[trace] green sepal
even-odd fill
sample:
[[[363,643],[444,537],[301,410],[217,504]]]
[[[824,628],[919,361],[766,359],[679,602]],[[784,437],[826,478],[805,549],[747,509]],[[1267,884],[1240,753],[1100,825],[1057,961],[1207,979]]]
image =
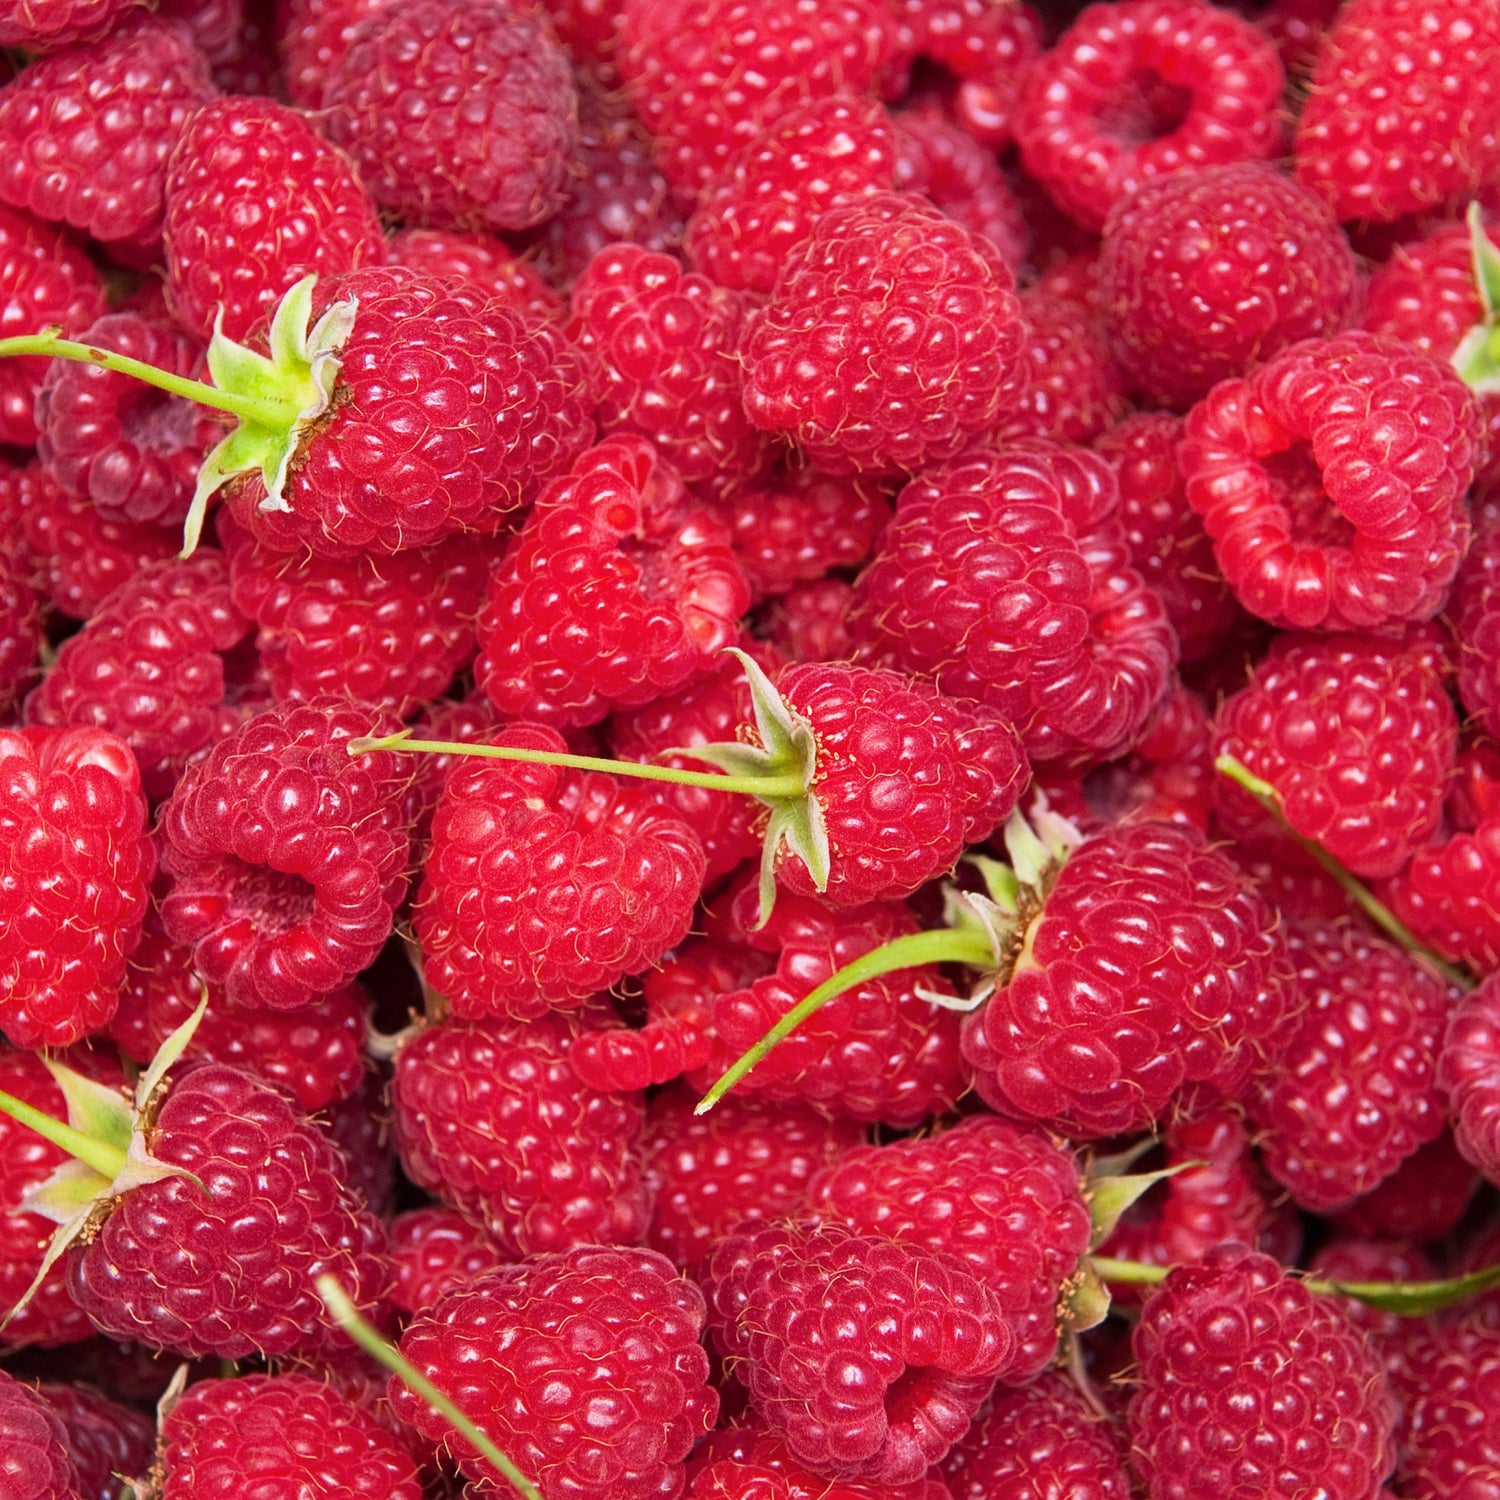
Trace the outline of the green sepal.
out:
[[[1374,1309],[1415,1317],[1441,1311],[1500,1285],[1500,1262],[1461,1277],[1438,1281],[1418,1282],[1358,1283],[1326,1278],[1309,1278],[1307,1285],[1316,1291],[1346,1295]]]
[[[1158,1183],[1187,1170],[1207,1165],[1201,1160],[1192,1160],[1155,1171],[1137,1174],[1090,1176],[1085,1191],[1091,1218],[1090,1251],[1099,1248],[1113,1233],[1125,1211]]]
[[[1085,1331],[1100,1324],[1109,1313],[1112,1299],[1107,1286],[1088,1260],[1084,1260],[1073,1275],[1064,1285],[1059,1307],[1059,1322],[1064,1330],[1075,1333]]]
[[[132,1126],[132,1112],[129,1099],[118,1090],[91,1079],[52,1059],[41,1059],[64,1095],[69,1126],[124,1153],[129,1148]]]
[[[1500,330],[1497,326],[1497,312],[1500,308],[1500,253],[1486,231],[1482,208],[1476,200],[1469,204],[1466,219],[1469,228],[1474,287],[1483,312],[1480,321],[1466,332],[1451,357],[1451,365],[1469,387],[1479,394],[1490,394],[1500,391]]]
[[[110,1181],[84,1162],[70,1159],[60,1164],[48,1177],[24,1194],[17,1211],[36,1214],[56,1224],[65,1225],[70,1223],[82,1212],[86,1215],[100,1195],[108,1191]]]

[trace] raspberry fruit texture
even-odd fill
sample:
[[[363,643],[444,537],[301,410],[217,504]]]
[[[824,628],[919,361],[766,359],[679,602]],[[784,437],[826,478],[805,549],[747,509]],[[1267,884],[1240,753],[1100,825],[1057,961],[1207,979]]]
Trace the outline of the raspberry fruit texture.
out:
[[[1057,1308],[1061,1289],[1089,1248],[1091,1228],[1076,1161],[1041,1132],[980,1114],[932,1136],[852,1149],[818,1179],[812,1194],[812,1209],[865,1235],[887,1237],[954,1256],[995,1293],[1016,1345],[1000,1377],[1008,1383],[1027,1383],[1049,1365],[1058,1350]]]
[[[1481,1184],[1481,1178],[1460,1153],[1452,1129],[1446,1128],[1436,1138],[1408,1155],[1397,1169],[1342,1212],[1335,1221],[1340,1229],[1350,1233],[1392,1239],[1439,1240],[1458,1227]]]
[[[1014,131],[1025,171],[1044,187],[1058,207],[1086,228],[1101,230],[1111,209],[1147,181],[1186,169],[1275,156],[1283,143],[1280,115],[1284,73],[1273,44],[1246,19],[1198,0],[1125,0],[1121,3],[1091,5],[1027,73],[1015,111]],[[1158,119],[1139,122],[1129,119],[1132,92],[1152,86],[1162,95]]]
[[[1433,1338],[1414,1362],[1412,1389],[1407,1405],[1406,1451],[1403,1458],[1404,1493],[1414,1500],[1485,1500],[1500,1463],[1500,1333],[1475,1318]]]
[[[1489,503],[1477,509],[1473,542],[1456,578],[1447,616],[1458,642],[1456,685],[1464,707],[1481,728],[1493,736],[1500,727],[1500,587],[1500,518]]]
[[[136,10],[141,0],[4,0],[0,5],[0,46],[41,54],[63,47],[98,41],[119,25],[120,21]]]
[[[834,662],[847,660],[855,652],[855,642],[847,624],[854,600],[853,585],[836,575],[810,583],[799,584],[772,600],[757,622],[766,642],[788,659],[801,662]]]
[[[510,1258],[483,1229],[449,1207],[434,1206],[407,1210],[391,1220],[389,1252],[396,1278],[390,1301],[400,1312],[409,1316],[428,1310],[451,1287],[462,1285],[495,1268],[508,1263]]]
[[[867,1478],[890,1485],[915,1482],[957,1442],[1014,1352],[1014,1341],[995,1295],[955,1257],[891,1239],[859,1235],[840,1225],[791,1221],[751,1227],[718,1243],[703,1273],[714,1343],[746,1382],[755,1408],[799,1463],[831,1478]]]
[[[401,1353],[441,1389],[450,1390],[495,1443],[544,1495],[568,1496],[570,1500],[650,1500],[681,1493],[687,1453],[714,1425],[719,1399],[708,1383],[709,1359],[699,1340],[706,1314],[703,1294],[654,1251],[587,1245],[491,1272],[445,1294],[431,1311],[416,1316],[401,1337]],[[395,1378],[389,1396],[397,1416],[446,1446],[464,1474],[488,1487],[507,1483],[496,1469]]]
[[[689,1500],[953,1500],[949,1488],[932,1476],[897,1486],[861,1479],[832,1480],[809,1470],[793,1459],[782,1439],[762,1427],[720,1427],[695,1453],[689,1468],[690,1481]]]
[[[1274,940],[1275,915],[1228,859],[1193,830],[1162,822],[1124,823],[1084,842],[1071,853],[1025,932],[1014,968],[983,1007],[964,1019],[963,1047],[981,1097],[999,1113],[1057,1128],[1078,1139],[1099,1138],[1151,1128],[1186,1085],[1200,1082],[1232,1097],[1244,1087],[1287,1013],[1283,968]]]
[[[1393,879],[1384,894],[1398,917],[1446,959],[1466,964],[1482,977],[1500,968],[1500,818],[1484,817],[1472,831],[1453,833],[1416,851],[1406,869]]]
[[[178,1073],[147,1135],[152,1157],[194,1174],[208,1191],[179,1175],[150,1182],[114,1199],[90,1242],[76,1242],[68,1253],[69,1288],[75,1301],[102,1333],[191,1357],[212,1356],[225,1359],[310,1353],[341,1340],[313,1285],[318,1275],[333,1274],[359,1307],[370,1310],[386,1296],[390,1277],[383,1226],[345,1183],[351,1172],[345,1157],[317,1127],[303,1119],[282,1091],[232,1067],[209,1063]]]
[[[732,643],[750,596],[723,525],[687,496],[676,475],[643,438],[622,434],[591,449],[543,493],[490,579],[479,623],[478,681],[504,715],[566,727],[598,723],[615,707],[638,707],[680,687],[710,664],[716,652]]]
[[[70,1455],[67,1431],[62,1421],[39,1394],[8,1374],[0,1370],[0,1477],[8,1500],[78,1500],[79,1478]]]
[[[1362,286],[1351,247],[1326,206],[1308,190],[1262,161],[1244,161],[1186,171],[1148,182],[1116,204],[1105,227],[1099,270],[1101,300],[1108,309],[1109,346],[1131,386],[1148,404],[1182,410],[1203,397],[1219,380],[1239,375],[1300,339],[1328,335],[1348,326],[1357,313]]]
[[[382,260],[385,243],[376,213],[345,155],[322,140],[302,113],[264,98],[222,98],[203,104],[184,125],[168,160],[164,230],[169,300],[180,323],[208,336],[222,310],[222,329],[229,338],[242,340],[290,287],[308,273],[341,273]]]
[[[413,917],[425,960],[426,980],[462,1020],[506,1015],[522,1021],[543,1015],[550,1007],[572,1011],[625,976],[649,968],[687,934],[706,871],[702,847],[690,827],[647,791],[604,774],[493,760],[450,775],[439,802]],[[555,731],[522,723],[490,741],[560,753],[566,744]]]
[[[386,244],[387,260],[432,277],[460,282],[537,319],[560,315],[564,301],[529,260],[519,258],[501,239],[484,233],[407,228],[392,234]]]
[[[1129,563],[1124,531],[1118,517],[1119,492],[1109,465],[1086,451],[1028,439],[935,468],[907,485],[871,562],[858,579],[851,628],[865,656],[933,677],[945,693],[983,703],[1014,724],[1034,761],[1099,761],[1128,748],[1166,688],[1176,646],[1161,604]]]
[[[67,1434],[69,1454],[78,1475],[80,1500],[115,1500],[123,1494],[119,1475],[144,1475],[149,1471],[155,1454],[155,1423],[140,1411],[107,1397],[89,1385],[47,1382],[38,1386],[37,1391],[62,1422]]]
[[[374,12],[360,23],[324,79],[320,119],[329,138],[348,152],[375,202],[389,213],[427,227],[520,230],[542,222],[561,206],[567,173],[577,140],[577,95],[567,59],[547,22],[499,0],[417,0]]]
[[[640,1093],[606,1093],[583,1086],[568,1059],[576,1030],[560,1017],[546,1016],[525,1023],[437,1024],[423,1026],[397,1053],[391,1096],[394,1143],[411,1180],[472,1219],[483,1221],[501,1248],[518,1255],[536,1255],[591,1243],[639,1243],[646,1235],[650,1200],[643,1181],[640,1146],[645,1111]]]
[[[1326,1495],[1328,1500],[1370,1500],[1393,1468],[1393,1406],[1379,1362],[1356,1327],[1328,1300],[1308,1290],[1267,1256],[1230,1243],[1212,1250],[1201,1265],[1174,1269],[1146,1304],[1130,1344],[1141,1373],[1129,1407],[1133,1465],[1151,1500],[1220,1500],[1237,1485],[1247,1492]]]
[[[1492,1181],[1500,1181],[1500,981],[1492,976],[1469,994],[1461,998],[1448,1019],[1439,1060],[1437,1082],[1447,1102],[1458,1149]]]
[[[1026,331],[1011,272],[996,248],[919,199],[901,193],[880,193],[832,207],[818,218],[808,238],[787,259],[765,306],[749,319],[743,343],[745,409],[755,426],[790,440],[813,465],[830,473],[898,474],[937,463],[988,437],[1017,406],[1026,386]]]
[[[196,1381],[169,1410],[161,1425],[162,1500],[212,1500],[227,1493],[245,1492],[302,1497],[311,1500],[418,1500],[423,1491],[415,1461],[393,1436],[330,1385],[301,1374],[254,1374],[238,1378]]]
[[[1463,501],[1479,456],[1479,415],[1472,395],[1449,366],[1400,344],[1357,330],[1292,346],[1240,378],[1224,380],[1188,413],[1178,452],[1189,502],[1203,519],[1222,572],[1246,610],[1285,629],[1354,630],[1433,617],[1442,606],[1467,544],[1468,523]]]
[[[284,25],[278,28],[277,51],[284,64],[286,93],[292,104],[306,110],[315,110],[321,105],[326,78],[350,45],[353,35],[364,20],[383,9],[388,0],[289,0],[283,11]]]
[[[0,518],[10,524],[0,542],[0,715],[9,716],[35,678],[45,624],[39,565],[31,555],[17,526],[18,517],[7,513],[4,477],[0,474]]]
[[[373,961],[392,929],[394,911],[406,893],[411,842],[402,802],[411,775],[409,758],[388,750],[350,757],[347,742],[360,735],[390,733],[399,723],[346,699],[324,698],[266,709],[216,744],[205,759],[187,770],[161,812],[162,866],[171,884],[160,904],[166,928],[176,942],[193,945],[196,968],[233,1006],[293,1010],[348,981]]]

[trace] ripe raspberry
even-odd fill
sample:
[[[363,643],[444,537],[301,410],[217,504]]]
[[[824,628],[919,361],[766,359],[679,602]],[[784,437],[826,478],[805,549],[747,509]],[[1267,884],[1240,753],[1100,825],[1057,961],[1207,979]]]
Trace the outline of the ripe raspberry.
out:
[[[1124,0],[1117,4],[1089,6],[1025,77],[1015,112],[1014,130],[1025,170],[1044,186],[1058,206],[1086,228],[1101,229],[1110,210],[1149,180],[1188,168],[1275,157],[1281,145],[1280,107],[1285,75],[1273,45],[1245,19],[1197,0]],[[1162,96],[1157,118],[1131,118],[1132,93],[1154,89]]]
[[[1415,1364],[1416,1374],[1407,1408],[1407,1450],[1401,1468],[1407,1484],[1403,1492],[1416,1500],[1485,1500],[1485,1489],[1493,1489],[1493,1476],[1500,1471],[1500,1331],[1462,1323],[1453,1332],[1434,1338]]]
[[[832,1480],[808,1470],[794,1460],[781,1438],[760,1427],[722,1427],[697,1449],[688,1469],[691,1481],[688,1500],[953,1500],[948,1488],[935,1478],[920,1479],[908,1485],[888,1485],[866,1480]]]
[[[561,315],[564,301],[529,261],[519,258],[501,239],[481,233],[406,228],[389,237],[386,250],[388,260],[428,276],[459,282],[536,319]]]
[[[358,735],[389,733],[396,723],[349,700],[324,698],[263,711],[216,745],[204,761],[189,768],[161,812],[162,866],[172,885],[160,904],[167,931],[178,943],[193,944],[196,968],[233,1006],[293,1010],[345,983],[371,962],[391,931],[394,911],[405,895],[410,848],[401,799],[410,777],[409,758],[388,750],[351,758],[346,744]]]
[[[559,49],[549,26],[500,0],[416,0],[382,8],[360,23],[326,77],[321,101],[323,130],[349,154],[378,206],[426,227],[514,230],[541,223],[561,206],[566,173],[576,144],[577,97],[566,55]]]
[[[155,1424],[141,1412],[109,1398],[90,1386],[76,1384],[42,1383],[36,1390],[66,1428],[68,1452],[78,1475],[80,1500],[121,1500],[123,1486],[117,1475],[146,1475],[152,1465],[155,1448]]]
[[[705,1315],[703,1294],[654,1251],[585,1246],[499,1269],[447,1293],[430,1312],[416,1316],[401,1338],[401,1352],[439,1387],[460,1392],[459,1399],[492,1440],[545,1494],[588,1500],[650,1500],[682,1492],[684,1461],[695,1442],[713,1428],[719,1401],[708,1383],[708,1358],[699,1341]],[[389,1397],[398,1416],[445,1445],[464,1474],[488,1487],[507,1483],[449,1424],[393,1378]]]
[[[743,345],[745,410],[755,426],[791,439],[812,464],[831,473],[908,473],[950,457],[988,436],[1017,407],[1025,388],[1025,330],[1011,272],[996,249],[919,199],[903,194],[881,193],[828,209],[783,267],[768,303],[750,320]]]
[[[1486,504],[1476,513],[1474,540],[1456,578],[1448,615],[1458,642],[1457,687],[1462,703],[1479,727],[1493,734],[1500,729],[1500,666],[1496,666],[1500,645],[1500,520]]]
[[[854,602],[854,587],[840,578],[834,577],[796,586],[772,601],[758,626],[767,643],[791,661],[835,662],[849,658],[854,653],[855,643],[848,627],[848,621]]]
[[[603,434],[634,434],[650,441],[686,484],[734,485],[761,468],[765,438],[749,423],[742,404],[742,375],[737,359],[741,328],[751,305],[748,298],[714,285],[706,277],[684,273],[677,258],[625,244],[607,246],[590,260],[572,286],[568,335],[591,362],[596,400],[595,415]]]
[[[508,1262],[509,1258],[490,1238],[486,1231],[445,1206],[410,1209],[396,1216],[390,1223],[390,1253],[396,1279],[391,1301],[402,1314],[411,1315],[429,1310],[443,1293]]]
[[[1242,1088],[1282,1022],[1287,1003],[1273,937],[1274,915],[1228,860],[1193,831],[1171,823],[1123,823],[1074,849],[1024,933],[1014,969],[982,1009],[964,1019],[964,1051],[981,1097],[1000,1113],[1053,1126],[1077,1138],[1098,1138],[1150,1128],[1187,1084],[1204,1083],[1231,1097]]]
[[[42,570],[15,529],[19,518],[7,513],[4,476],[0,474],[0,520],[8,524],[0,538],[0,715],[9,716],[35,679],[39,651],[44,633],[44,604],[39,575]]]
[[[1441,607],[1468,539],[1462,499],[1475,471],[1479,426],[1474,400],[1452,369],[1427,356],[1358,330],[1293,346],[1241,378],[1223,381],[1188,414],[1178,453],[1190,503],[1203,519],[1220,567],[1245,609],[1284,628],[1348,630],[1432,617]]]
[[[951,1256],[895,1241],[856,1234],[839,1225],[790,1222],[757,1227],[719,1242],[703,1273],[714,1341],[726,1358],[735,1361],[759,1412],[797,1461],[831,1477],[867,1477],[888,1485],[914,1482],[958,1440],[1013,1353],[1013,1339],[993,1293]]]
[[[1500,1180],[1500,1047],[1500,981],[1492,976],[1474,991],[1461,999],[1449,1018],[1439,1062],[1437,1082],[1447,1100],[1459,1150],[1491,1180]]]
[[[322,104],[327,76],[346,52],[361,22],[383,9],[388,0],[289,0],[277,10],[284,25],[278,26],[277,49],[284,63],[286,92],[292,104],[311,112]]]
[[[1309,1291],[1267,1256],[1230,1244],[1211,1251],[1202,1265],[1175,1269],[1146,1304],[1131,1341],[1141,1377],[1129,1407],[1133,1465],[1152,1499],[1223,1497],[1232,1483],[1269,1493],[1320,1493],[1332,1500],[1368,1500],[1393,1467],[1392,1426],[1394,1410],[1379,1364],[1359,1332],[1330,1302]]]
[[[694,1115],[695,1093],[681,1084],[654,1095],[648,1108],[644,1147],[646,1184],[654,1201],[648,1243],[691,1272],[723,1238],[742,1224],[793,1217],[807,1207],[809,1187],[819,1171],[832,1167],[862,1136],[854,1122],[827,1118],[795,1102],[767,1105],[753,1098],[730,1095],[705,1116]]]
[[[420,1500],[422,1488],[415,1462],[393,1436],[328,1384],[299,1374],[255,1374],[239,1378],[198,1381],[171,1407],[161,1424],[160,1453],[164,1492],[174,1500],[209,1500],[228,1493],[296,1494],[310,1500]]]
[[[1263,161],[1245,161],[1190,170],[1148,183],[1116,205],[1105,228],[1099,268],[1101,298],[1109,309],[1110,346],[1131,387],[1151,404],[1182,410],[1203,397],[1217,381],[1239,375],[1300,339],[1337,333],[1355,318],[1362,289],[1352,250],[1330,212],[1312,193]]]
[[[479,623],[478,681],[503,714],[564,727],[597,723],[616,707],[637,707],[677,689],[710,664],[715,652],[732,643],[749,595],[723,527],[687,497],[675,474],[642,438],[620,435],[587,452],[543,494],[491,578]]]
[[[41,54],[63,47],[98,41],[119,25],[122,19],[134,11],[141,0],[4,0],[0,5],[0,46]]]
[[[1500,817],[1486,817],[1470,832],[1454,833],[1417,851],[1405,870],[1391,882],[1385,895],[1398,917],[1445,958],[1468,965],[1482,976],[1500,968]]]
[[[388,1219],[394,1211],[395,1165],[389,1145],[389,1108],[387,1102],[387,1074],[368,1070],[358,1090],[346,1100],[329,1106],[321,1112],[325,1135],[340,1149],[348,1163],[347,1182],[379,1217]]]
[[[62,230],[41,223],[24,214],[0,206],[0,336],[9,337],[35,333],[51,325],[74,337],[105,313],[105,291],[100,275],[81,248]],[[0,360],[0,443],[29,448],[37,439],[33,400],[48,372],[49,360],[39,357]]]
[[[423,1026],[397,1053],[391,1097],[395,1147],[410,1179],[472,1219],[481,1220],[509,1254],[536,1255],[588,1243],[635,1243],[645,1238],[650,1202],[641,1176],[640,1143],[644,1112],[641,1094],[602,1093],[582,1086],[567,1057],[575,1031],[562,1017],[546,1016],[526,1023],[434,1024]]]
[[[66,1428],[59,1417],[38,1394],[8,1374],[0,1370],[0,1480],[4,1483],[7,1500],[78,1500],[79,1478],[69,1453]]]
[[[865,1235],[887,1237],[960,1259],[995,1294],[1016,1346],[1001,1375],[1009,1384],[1029,1381],[1049,1365],[1057,1352],[1057,1309],[1061,1288],[1090,1246],[1090,1216],[1074,1159],[1039,1132],[981,1114],[938,1134],[879,1146],[855,1147],[815,1183],[811,1202],[816,1211]]]
[[[1125,532],[1116,516],[1119,494],[1108,465],[1086,452],[1032,439],[936,468],[906,486],[871,563],[858,580],[851,629],[872,653],[906,670],[932,674],[945,692],[982,702],[1015,724],[1035,761],[1099,760],[1128,748],[1164,691],[1174,662],[1174,643],[1161,606],[1126,560]]]
[[[1445,1127],[1441,1134],[1406,1157],[1398,1168],[1336,1217],[1338,1228],[1352,1234],[1426,1241],[1442,1239],[1460,1224],[1482,1181],[1460,1153],[1451,1130]]]

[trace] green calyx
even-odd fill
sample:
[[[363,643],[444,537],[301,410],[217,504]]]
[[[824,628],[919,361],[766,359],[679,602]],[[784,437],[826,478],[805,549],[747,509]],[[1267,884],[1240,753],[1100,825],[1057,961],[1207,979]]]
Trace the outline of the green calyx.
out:
[[[1451,359],[1452,366],[1469,387],[1479,394],[1500,393],[1500,252],[1489,238],[1480,204],[1474,201],[1469,204],[1466,219],[1469,230],[1475,289],[1482,308],[1482,318],[1462,338]]]

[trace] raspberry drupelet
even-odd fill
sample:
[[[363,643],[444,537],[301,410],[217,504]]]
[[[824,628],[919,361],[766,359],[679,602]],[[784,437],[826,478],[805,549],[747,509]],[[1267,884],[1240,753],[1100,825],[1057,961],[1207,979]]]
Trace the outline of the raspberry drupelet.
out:
[[[451,1208],[434,1206],[406,1210],[391,1220],[389,1251],[396,1279],[390,1301],[401,1312],[409,1316],[429,1310],[444,1292],[509,1262],[510,1258],[491,1238],[485,1230]]]
[[[41,6],[35,0],[4,0],[0,5],[0,46],[41,54],[70,46],[98,41],[139,7],[141,0],[52,0]]]
[[[910,1484],[890,1485],[867,1479],[830,1479],[803,1466],[792,1457],[783,1439],[761,1426],[722,1426],[697,1450],[689,1467],[691,1482],[687,1500],[953,1500],[949,1488],[935,1477],[922,1478]]]
[[[156,1433],[154,1422],[138,1409],[107,1397],[92,1385],[53,1382],[39,1384],[37,1391],[63,1423],[67,1433],[70,1454],[79,1478],[81,1500],[121,1500],[124,1492],[119,1475],[146,1475],[153,1460]]]
[[[1418,849],[1405,869],[1392,879],[1385,893],[1396,915],[1444,958],[1467,965],[1482,977],[1500,968],[1500,816],[1486,816],[1470,831],[1455,831]]]
[[[69,1452],[67,1431],[61,1419],[40,1395],[6,1372],[0,1371],[0,1462],[0,1475],[12,1500],[78,1500],[80,1480]]]
[[[560,316],[564,299],[547,282],[530,259],[521,259],[501,238],[481,232],[404,229],[392,234],[386,242],[386,257],[391,263],[405,266],[429,276],[460,282],[535,318]]]
[[[1500,1181],[1500,1049],[1500,981],[1492,976],[1459,1001],[1449,1017],[1438,1065],[1437,1082],[1447,1102],[1459,1151],[1492,1182]]]

